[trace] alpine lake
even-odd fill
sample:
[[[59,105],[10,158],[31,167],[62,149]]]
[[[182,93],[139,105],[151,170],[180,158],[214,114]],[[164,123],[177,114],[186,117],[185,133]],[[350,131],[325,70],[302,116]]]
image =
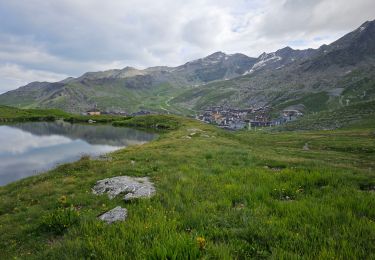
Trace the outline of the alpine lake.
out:
[[[156,134],[129,128],[118,127],[114,127],[110,125],[92,124],[73,124],[62,121],[54,122],[35,122],[19,123],[8,125],[0,125],[0,186],[5,185],[11,182],[47,171],[61,164],[71,162],[78,160],[85,155],[92,157],[97,157],[102,156],[110,152],[133,145],[138,145],[146,143],[156,138]]]

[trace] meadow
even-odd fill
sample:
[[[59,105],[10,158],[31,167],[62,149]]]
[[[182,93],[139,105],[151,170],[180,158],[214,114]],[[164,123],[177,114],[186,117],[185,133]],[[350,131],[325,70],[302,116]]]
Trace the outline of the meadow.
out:
[[[327,131],[282,132],[252,131],[230,132],[193,120],[175,116],[152,116],[138,117],[115,123],[119,126],[153,127],[163,126],[158,139],[144,145],[129,147],[96,159],[85,156],[75,163],[61,165],[49,172],[15,182],[0,188],[0,259],[20,258],[37,259],[247,259],[375,259],[375,137],[374,125]],[[152,198],[126,202],[117,197],[110,201],[106,195],[98,196],[92,194],[91,189],[97,180],[120,175],[137,176],[148,176],[155,184],[158,193]],[[116,206],[126,207],[130,213],[126,221],[108,225],[98,220],[97,216]]]

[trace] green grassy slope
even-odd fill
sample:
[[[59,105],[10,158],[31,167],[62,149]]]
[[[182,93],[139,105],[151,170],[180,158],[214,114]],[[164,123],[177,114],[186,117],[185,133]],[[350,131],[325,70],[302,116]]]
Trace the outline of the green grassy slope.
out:
[[[370,66],[367,68],[362,68],[351,71],[347,71],[335,79],[330,79],[331,75],[327,72],[321,74],[307,74],[303,76],[292,73],[281,74],[277,71],[264,75],[248,75],[224,81],[214,82],[189,89],[175,97],[171,102],[177,106],[188,107],[193,110],[201,110],[210,106],[226,104],[235,107],[246,107],[263,104],[270,105],[273,109],[276,118],[282,110],[291,106],[300,105],[304,107],[304,112],[309,114],[326,110],[335,109],[351,104],[367,101],[374,100],[375,96],[375,86],[374,67]]]
[[[90,119],[95,121],[99,123],[107,123],[117,121],[122,121],[130,119],[131,117],[116,116],[110,115],[91,116],[87,116],[72,114],[56,109],[22,109],[6,106],[0,106],[0,123],[14,122],[31,121],[54,121],[59,119],[70,122],[74,123],[83,122],[87,123]]]
[[[0,103],[5,105],[14,106],[21,108],[55,108],[70,112],[77,113],[84,112],[96,105],[102,110],[116,111],[118,110],[130,113],[136,112],[140,110],[149,110],[162,113],[187,114],[190,110],[178,107],[168,104],[170,100],[181,93],[183,89],[166,83],[154,86],[150,86],[146,88],[133,88],[125,87],[122,82],[112,81],[114,82],[93,83],[89,86],[82,83],[74,82],[61,87],[57,87],[52,91],[46,91],[42,89],[36,89],[29,95],[29,93],[19,94],[10,93],[0,96]]]
[[[297,105],[304,108],[305,114],[318,112],[326,110],[339,108],[348,105],[375,99],[375,68],[371,64],[354,69],[351,67],[346,70],[339,68],[318,72],[300,72],[292,70],[281,71],[277,70],[271,72],[246,75],[226,80],[215,81],[197,86],[188,86],[183,83],[173,80],[168,83],[152,82],[132,80],[125,81],[120,79],[106,79],[73,81],[65,84],[55,83],[46,87],[29,86],[23,89],[0,95],[0,104],[16,106],[22,108],[56,108],[70,112],[79,113],[91,108],[96,104],[101,110],[135,112],[142,110],[149,110],[162,113],[169,113],[185,115],[193,115],[210,106],[225,105],[242,108],[261,105],[270,105],[273,109],[273,115],[277,118],[283,109]]]
[[[158,140],[141,146],[135,146],[110,154],[110,160],[93,160],[86,157],[75,163],[63,165],[45,174],[21,180],[0,188],[0,259],[8,259],[13,257],[47,259],[179,259],[183,258],[224,259],[264,258],[285,259],[297,258],[318,259],[375,259],[375,177],[375,151],[374,132],[368,129],[294,133],[228,132],[191,120],[175,117],[152,118],[161,122],[177,121],[178,125],[175,130],[161,134]],[[153,198],[126,203],[118,199],[109,200],[106,196],[96,196],[91,193],[91,189],[97,180],[118,175],[148,176],[156,183],[157,195]],[[98,215],[119,205],[129,209],[129,217],[125,222],[107,225],[97,220]],[[136,122],[147,122],[147,116]],[[301,149],[308,142],[309,150]]]
[[[296,121],[288,123],[277,128],[277,130],[321,130],[325,129],[325,130],[341,128],[346,127],[367,127],[372,126],[375,121],[375,100],[370,101],[362,102],[353,105],[347,106],[337,109],[330,111],[321,111],[321,112],[305,116]]]
[[[46,110],[42,109],[20,109],[12,107],[0,105],[0,122],[15,121],[43,120],[54,120],[58,118],[62,118],[70,116],[69,115],[68,113],[55,109],[50,109]]]

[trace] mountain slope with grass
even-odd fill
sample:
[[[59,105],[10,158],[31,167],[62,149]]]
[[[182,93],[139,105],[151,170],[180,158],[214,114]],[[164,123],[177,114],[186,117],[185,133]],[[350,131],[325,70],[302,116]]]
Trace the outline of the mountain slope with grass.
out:
[[[133,118],[133,125],[153,126],[157,124],[176,125],[171,130],[160,133],[159,139],[141,146],[135,146],[109,154],[106,160],[93,159],[86,157],[75,163],[62,165],[47,173],[21,180],[0,188],[0,258],[71,259],[83,258],[114,259],[175,259],[184,258],[197,259],[264,258],[287,259],[293,258],[322,259],[371,259],[375,257],[375,208],[374,183],[375,153],[373,125],[357,129],[329,131],[272,133],[247,131],[229,132],[192,120],[173,116],[143,116]],[[105,195],[99,196],[92,194],[91,189],[98,180],[122,175],[143,177],[148,176],[156,185],[156,194],[153,198],[126,202],[118,198],[111,200]],[[108,225],[98,220],[97,216],[119,205],[128,209],[130,213],[126,221]]]
[[[153,67],[143,70],[127,67],[121,70],[111,70],[99,72],[89,72],[77,78],[69,78],[57,83],[39,82],[34,82],[13,91],[0,95],[0,104],[9,105],[24,108],[56,108],[75,113],[82,112],[92,108],[96,105],[103,111],[117,111],[136,112],[140,110],[151,110],[157,112],[167,112],[185,114],[185,108],[171,106],[168,101],[179,94],[184,90],[193,86],[219,80],[229,79],[243,74],[255,63],[255,59],[242,54],[227,55],[221,52],[216,52],[204,58],[189,62],[177,67]]]
[[[363,102],[328,111],[323,111],[316,113],[303,117],[296,121],[290,122],[275,129],[276,131],[285,130],[331,130],[341,128],[354,128],[359,127],[370,126],[374,124],[375,120],[375,100],[371,101]]]
[[[301,105],[306,113],[314,112],[341,107],[353,103],[375,99],[375,21],[365,23],[356,30],[346,35],[329,45],[325,45],[316,50],[307,51],[293,62],[287,59],[289,53],[296,55],[290,48],[286,48],[281,51],[262,55],[260,61],[245,76],[237,77],[227,81],[210,83],[199,87],[188,89],[180,95],[171,100],[171,104],[188,108],[194,110],[200,110],[213,105],[225,105],[236,107],[263,106],[267,105],[273,107],[277,112],[292,105]],[[284,53],[284,57],[279,53]]]
[[[129,67],[119,70],[113,70],[86,73],[79,78],[69,78],[58,83],[35,82],[10,92],[0,95],[0,104],[9,105],[24,108],[56,108],[75,113],[83,112],[97,105],[102,111],[125,111],[130,113],[142,110],[149,110],[157,112],[191,115],[209,106],[224,105],[243,108],[253,106],[273,106],[276,113],[292,105],[299,105],[305,108],[305,113],[316,112],[341,107],[352,103],[375,99],[375,21],[368,21],[355,30],[328,45],[324,45],[317,49],[297,50],[287,47],[271,53],[264,53],[257,58],[252,58],[242,54],[229,55],[222,52],[216,52],[204,58],[188,62],[183,65],[175,67],[160,66],[141,70]]]

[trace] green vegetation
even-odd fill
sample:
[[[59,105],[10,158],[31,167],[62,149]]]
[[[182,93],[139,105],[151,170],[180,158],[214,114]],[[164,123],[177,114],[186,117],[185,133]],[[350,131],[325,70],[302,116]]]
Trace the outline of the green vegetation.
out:
[[[229,100],[232,96],[238,94],[238,90],[231,80],[226,81],[222,81],[210,83],[206,84],[206,85],[188,89],[181,93],[177,96],[171,100],[171,103],[178,107],[189,107],[191,111],[199,111],[207,107],[214,106],[221,104],[225,101]]]
[[[271,133],[246,131],[236,132],[227,132],[199,122],[174,116],[144,116],[126,120],[126,124],[147,127],[163,124],[173,125],[156,140],[145,145],[131,147],[109,154],[110,160],[96,160],[84,157],[78,162],[62,165],[47,173],[21,180],[0,188],[0,259],[7,259],[15,257],[45,259],[202,259],[258,258],[291,259],[295,258],[318,259],[375,259],[375,172],[375,159],[374,124],[358,129],[328,131]],[[149,176],[156,186],[158,194],[152,198],[126,203],[119,198],[109,200],[107,196],[94,196],[90,190],[97,180],[120,175],[139,176]],[[124,222],[108,225],[98,220],[97,216],[119,205],[129,209],[129,218]]]
[[[43,216],[42,221],[40,227],[42,231],[45,231],[50,232],[56,235],[60,235],[71,226],[76,225],[79,220],[79,212],[73,207],[70,207],[66,208],[59,208],[52,212]],[[65,198],[65,196],[62,197]]]
[[[75,123],[87,123],[90,119],[96,122],[101,123],[108,123],[121,120],[126,120],[132,117],[115,116],[111,115],[89,116],[78,115],[67,113],[57,109],[20,109],[12,107],[4,106],[0,106],[0,122],[11,122],[34,121],[54,121],[60,119],[68,122]]]
[[[303,105],[305,110],[303,111],[306,113],[317,112],[328,109],[327,104],[329,97],[326,92],[318,92],[320,93],[309,94],[302,98],[282,103],[278,102],[276,103],[277,105],[273,107],[274,110],[278,112],[281,110],[294,105]]]
[[[53,121],[60,118],[64,118],[69,116],[69,114],[59,110],[55,109],[50,109],[46,110],[42,109],[20,109],[12,107],[4,106],[0,106],[0,122],[24,121]]]
[[[363,102],[348,106],[343,107],[332,111],[323,111],[318,113],[312,114],[305,116],[300,119],[281,126],[275,130],[312,130],[316,129],[327,130],[348,127],[356,128],[370,127],[374,125],[375,119],[375,100],[371,101]]]
[[[134,127],[148,129],[172,130],[174,130],[178,128],[181,124],[180,124],[179,120],[177,120],[175,116],[163,115],[149,115],[145,116],[139,116],[135,117],[125,120],[120,121],[116,121],[112,124],[115,126],[130,127]]]
[[[358,102],[366,101],[375,99],[375,79],[374,74],[371,70],[369,71],[364,70],[364,71],[359,70],[355,70],[342,79],[337,85],[341,87],[346,87],[342,94],[342,102],[346,102],[347,99],[351,104]]]
[[[16,104],[20,108],[56,108],[62,110],[76,113],[83,112],[91,108],[96,103],[101,110],[121,110],[130,113],[137,112],[140,110],[151,110],[157,112],[165,113],[190,114],[189,109],[179,107],[169,104],[169,100],[183,92],[183,88],[177,87],[167,83],[152,86],[136,88],[128,87],[124,87],[124,82],[119,80],[109,82],[105,81],[101,83],[99,82],[92,83],[89,88],[83,83],[76,82],[61,86],[61,89],[56,89],[46,97],[42,89],[38,89],[33,92],[33,97],[28,97],[24,95],[8,93],[0,96],[0,103],[9,106]]]
[[[64,118],[64,122],[65,121],[73,123],[79,123],[88,122],[90,119],[98,123],[109,123],[121,120],[127,120],[133,117],[128,116],[124,116],[108,115],[93,116],[79,115],[74,115],[70,114],[70,115]]]

